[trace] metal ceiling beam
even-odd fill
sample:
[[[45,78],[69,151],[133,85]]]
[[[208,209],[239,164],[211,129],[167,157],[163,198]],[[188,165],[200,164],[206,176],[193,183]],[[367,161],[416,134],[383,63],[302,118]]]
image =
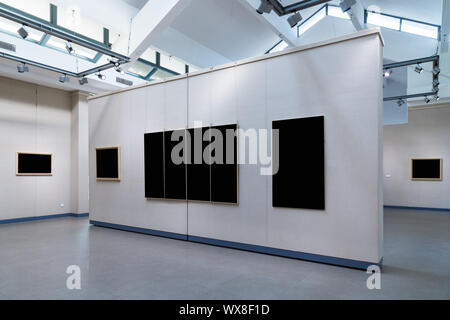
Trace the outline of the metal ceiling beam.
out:
[[[404,99],[414,98],[421,97],[433,96],[436,94],[433,92],[425,92],[427,93],[422,93],[406,95],[390,97],[387,97],[382,100],[387,101],[388,101]]]
[[[0,57],[10,60],[26,64],[32,66],[62,74],[63,74],[77,78],[79,74],[72,72],[62,69],[54,67],[44,64],[30,60],[19,57],[2,52],[0,52]]]
[[[13,21],[32,28],[41,31],[45,33],[65,40],[104,54],[119,60],[121,63],[125,63],[129,61],[129,57],[112,51],[103,44],[98,44],[71,33],[46,22],[38,22],[24,16],[2,7],[0,7],[0,16]]]
[[[273,7],[275,12],[280,16],[282,16],[302,10],[308,8],[325,3],[326,3],[332,0],[306,0],[295,3],[288,6],[284,6],[277,0],[269,0]]]
[[[417,59],[410,60],[406,61],[398,62],[387,64],[384,65],[384,69],[390,69],[402,67],[412,65],[424,63],[428,62],[439,61],[439,55],[434,55],[436,56],[433,56]]]

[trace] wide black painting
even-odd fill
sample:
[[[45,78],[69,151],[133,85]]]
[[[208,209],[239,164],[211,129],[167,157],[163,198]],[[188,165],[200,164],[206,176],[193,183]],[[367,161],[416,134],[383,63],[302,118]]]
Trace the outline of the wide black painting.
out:
[[[164,132],[164,146],[165,190],[165,199],[171,199],[186,200],[186,165],[184,152],[185,134],[185,130],[178,130],[174,131],[168,131]]]
[[[313,209],[325,210],[325,185],[324,162],[324,116],[316,117],[274,121],[273,128],[279,130],[279,152],[278,156],[279,166],[278,172],[272,176],[273,181],[272,185],[273,207],[279,207]]]
[[[155,133],[149,133],[144,135],[144,152],[145,174],[145,198],[164,198],[164,132],[157,132]]]
[[[442,159],[412,159],[411,163],[412,169],[411,167],[412,179],[415,180],[442,180]]]
[[[114,147],[110,148],[100,148],[96,149],[96,172],[98,180],[120,180],[120,151],[118,147]]]
[[[21,153],[17,153],[17,170],[16,175],[52,175],[52,155],[48,154],[39,154]]]
[[[218,154],[219,150],[216,148],[212,148],[211,158],[214,160],[211,166],[211,200],[214,202],[231,203],[238,204],[238,174],[237,151],[237,124],[229,125],[210,127],[222,136],[222,143],[221,154]],[[214,131],[211,131],[211,140],[213,144],[219,137],[215,137]]]
[[[187,134],[190,138],[185,140],[191,142],[186,144],[186,150],[190,151],[187,157],[187,200],[207,201],[211,201],[210,182],[210,172],[211,168],[209,164],[209,155],[206,155],[207,159],[204,158],[203,152],[209,143],[209,136],[208,132],[209,127],[204,128],[188,129]],[[203,136],[208,133],[208,137],[207,141],[203,141]]]

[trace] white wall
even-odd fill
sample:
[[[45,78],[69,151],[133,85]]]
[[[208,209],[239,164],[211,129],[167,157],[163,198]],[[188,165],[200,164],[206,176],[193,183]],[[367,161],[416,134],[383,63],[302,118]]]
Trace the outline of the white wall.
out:
[[[365,31],[358,34],[315,46],[298,48],[208,71],[178,77],[173,80],[92,99],[89,104],[90,154],[90,171],[94,172],[94,151],[96,147],[120,146],[122,154],[122,182],[96,181],[94,176],[90,176],[90,211],[92,220],[285,249],[378,263],[382,255],[382,48],[377,31]],[[273,208],[271,204],[271,177],[259,175],[259,165],[239,165],[239,206],[191,202],[145,200],[144,195],[144,133],[190,127],[197,121],[213,125],[237,123],[241,129],[256,128],[270,128],[273,120],[325,115],[325,151],[326,211]]]
[[[67,92],[0,77],[0,144],[1,148],[0,159],[0,220],[16,218],[65,213],[72,213],[71,190],[71,109],[70,94]],[[30,176],[16,176],[16,152],[53,153],[53,176],[34,177]],[[65,204],[62,209],[61,204]]]
[[[409,124],[386,126],[384,130],[384,173],[392,177],[384,177],[384,205],[419,207],[436,208],[450,208],[450,143],[450,105],[431,108],[409,109]],[[426,158],[428,157],[437,158],[443,158],[443,181],[410,181],[410,158]]]
[[[87,94],[73,93],[6,78],[0,77],[0,177],[0,220],[68,213],[88,213],[88,126]],[[53,176],[16,176],[16,152],[26,152],[49,153],[53,154]]]

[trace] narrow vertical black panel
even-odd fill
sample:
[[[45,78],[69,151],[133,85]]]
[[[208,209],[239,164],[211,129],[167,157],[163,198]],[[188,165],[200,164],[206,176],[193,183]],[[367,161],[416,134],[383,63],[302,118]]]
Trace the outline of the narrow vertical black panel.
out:
[[[273,121],[273,129],[279,129],[279,170],[273,177],[272,189],[273,197],[273,207],[280,207],[314,209],[325,210],[325,184],[324,161],[324,116],[307,118],[275,121]]]
[[[184,160],[180,163],[176,163],[178,159],[172,157],[172,150],[176,150],[180,147],[180,143],[185,143],[184,134],[185,136],[185,130],[178,130],[174,131],[168,131],[164,132],[164,146],[165,154],[164,159],[165,167],[165,199],[173,199],[186,200],[186,165]],[[185,157],[183,149],[178,149],[181,151],[175,153],[180,155],[181,159]],[[172,141],[172,136],[180,137],[180,140]]]
[[[210,170],[209,159],[206,163],[203,155],[203,151],[209,143],[209,141],[203,141],[203,136],[209,127],[205,128],[188,129],[187,132],[190,137],[190,152],[187,167],[187,200],[207,201],[211,201],[210,190]]]
[[[149,133],[144,135],[144,141],[145,185],[145,198],[164,198],[164,132],[157,132],[155,133]]]
[[[238,203],[238,174],[237,151],[237,138],[236,134],[231,135],[227,134],[227,130],[236,132],[237,128],[236,124],[228,125],[212,127],[210,129],[216,129],[221,132],[223,139],[223,164],[213,163],[211,166],[211,199],[213,202],[232,203]],[[229,148],[227,148],[227,139],[232,139],[228,141]],[[213,152],[211,157],[215,157],[215,153]],[[212,133],[212,139],[214,143],[214,136]],[[227,159],[230,160],[231,163],[227,163]]]

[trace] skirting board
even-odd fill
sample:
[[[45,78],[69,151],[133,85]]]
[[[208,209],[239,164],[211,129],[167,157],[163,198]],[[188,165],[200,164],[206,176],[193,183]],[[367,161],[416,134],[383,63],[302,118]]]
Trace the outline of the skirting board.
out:
[[[75,218],[88,217],[90,213],[83,213],[79,214],[71,213],[65,213],[63,214],[57,214],[41,216],[29,217],[17,218],[2,220],[0,220],[0,225],[3,224],[9,224],[16,223],[33,221],[59,218],[70,217],[77,217]]]
[[[90,220],[91,225],[97,226],[121,230],[134,232],[186,241],[235,249],[259,253],[272,255],[303,260],[351,268],[365,270],[372,265],[382,266],[383,258],[377,263],[341,258],[308,253],[294,251],[282,249],[261,246],[235,242],[221,240],[201,237],[184,235],[176,233],[167,232],[121,225]]]
[[[437,208],[419,207],[400,206],[398,206],[384,205],[384,208],[389,209],[397,209],[414,210],[418,210],[431,211],[446,212],[450,212],[450,209],[444,208]]]

